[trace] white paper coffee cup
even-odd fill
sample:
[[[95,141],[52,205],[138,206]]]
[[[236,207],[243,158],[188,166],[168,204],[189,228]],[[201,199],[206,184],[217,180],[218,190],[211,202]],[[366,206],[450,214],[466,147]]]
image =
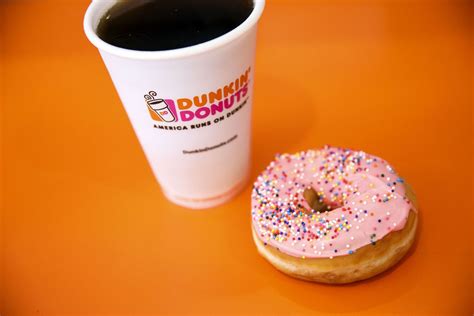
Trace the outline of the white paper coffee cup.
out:
[[[264,0],[254,0],[254,8],[250,16],[235,29],[213,40],[185,48],[161,51],[136,51],[113,46],[100,39],[95,32],[100,19],[116,1],[95,0],[90,5],[84,17],[84,29],[89,40],[98,48],[152,169],[166,196],[174,203],[191,208],[205,208],[215,206],[229,200],[246,184],[250,166],[251,118],[254,75],[254,62],[257,24],[264,7]]]

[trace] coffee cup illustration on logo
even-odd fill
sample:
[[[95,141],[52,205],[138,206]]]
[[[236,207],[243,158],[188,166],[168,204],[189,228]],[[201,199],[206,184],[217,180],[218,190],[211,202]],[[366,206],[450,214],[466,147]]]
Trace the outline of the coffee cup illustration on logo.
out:
[[[156,95],[158,94],[154,91],[150,91],[149,94],[145,95],[144,96],[147,105],[151,111],[157,114],[159,118],[165,122],[172,122],[176,121],[176,119],[174,115],[170,109],[169,106],[164,99],[155,99]]]

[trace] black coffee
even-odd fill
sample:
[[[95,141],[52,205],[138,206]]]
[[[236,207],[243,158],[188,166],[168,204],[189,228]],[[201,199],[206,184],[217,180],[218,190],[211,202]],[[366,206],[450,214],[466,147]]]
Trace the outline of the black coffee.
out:
[[[225,34],[238,26],[250,15],[253,9],[253,0],[123,0],[116,3],[101,19],[96,32],[100,38],[109,44],[123,48],[144,51],[156,51],[180,48],[194,45],[205,42]]]

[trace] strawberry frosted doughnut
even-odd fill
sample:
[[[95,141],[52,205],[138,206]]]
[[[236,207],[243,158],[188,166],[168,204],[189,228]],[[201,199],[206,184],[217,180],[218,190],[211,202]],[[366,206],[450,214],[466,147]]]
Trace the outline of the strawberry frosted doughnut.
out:
[[[414,241],[417,219],[414,196],[403,181],[389,164],[380,158],[358,151],[332,147],[326,147],[320,150],[311,150],[294,154],[278,155],[258,178],[254,185],[252,196],[252,221],[253,235],[258,251],[278,269],[297,278],[327,283],[347,283],[368,278],[384,271],[400,260],[408,250]]]

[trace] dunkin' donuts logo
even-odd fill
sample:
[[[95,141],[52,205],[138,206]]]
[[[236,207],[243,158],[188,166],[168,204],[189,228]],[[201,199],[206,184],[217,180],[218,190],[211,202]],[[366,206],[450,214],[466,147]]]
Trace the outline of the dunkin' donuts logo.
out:
[[[248,95],[248,87],[250,72],[250,66],[245,72],[233,81],[228,84],[213,91],[189,98],[167,99],[158,97],[158,93],[154,90],[143,96],[152,119],[157,122],[167,123],[176,122],[188,122],[197,119],[201,120],[210,119],[224,114],[233,108],[239,106],[239,103]]]

